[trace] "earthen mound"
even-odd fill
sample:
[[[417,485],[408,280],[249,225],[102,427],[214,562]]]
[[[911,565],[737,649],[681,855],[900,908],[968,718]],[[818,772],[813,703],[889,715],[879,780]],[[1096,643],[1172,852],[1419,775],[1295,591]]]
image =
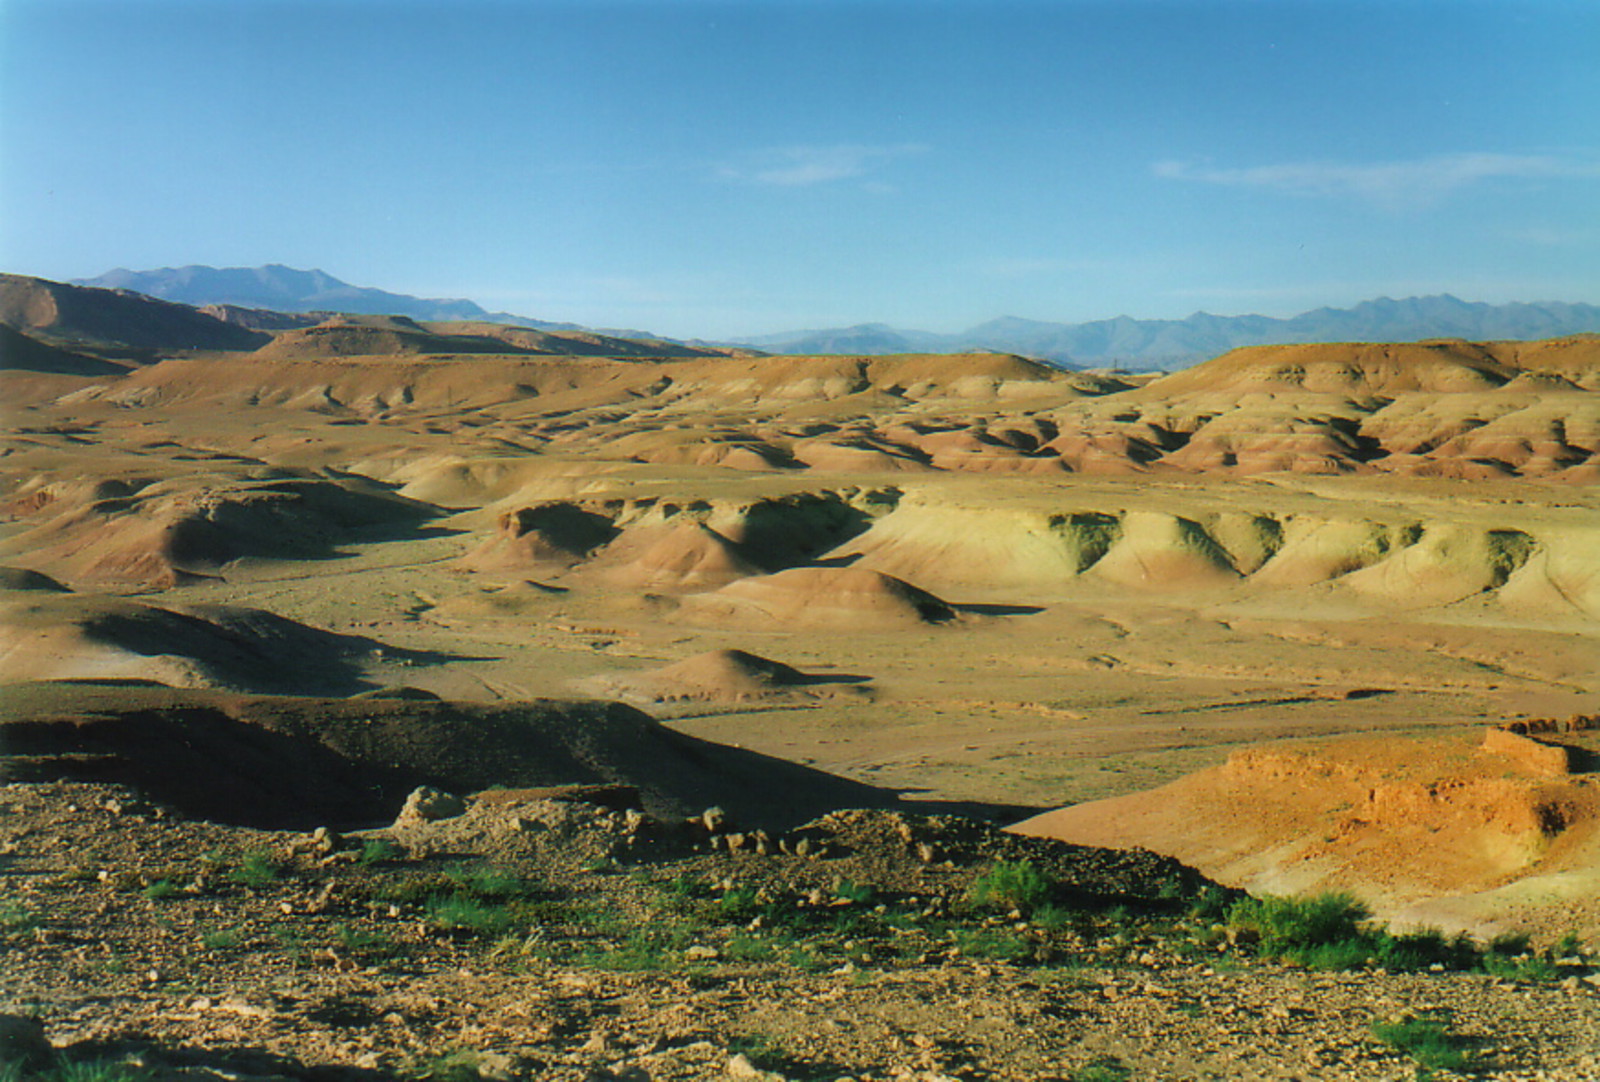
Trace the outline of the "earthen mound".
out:
[[[694,614],[768,626],[802,628],[905,629],[947,624],[957,619],[957,610],[947,602],[901,579],[866,569],[805,567],[738,581],[710,594],[689,597],[685,607]]]
[[[1392,398],[1401,392],[1420,391],[1451,393],[1494,390],[1513,379],[1522,369],[1514,357],[1481,344],[1452,341],[1404,344],[1339,343],[1245,347],[1151,383],[1136,394],[1144,398],[1193,393],[1231,392],[1235,393],[1279,389]]]
[[[766,569],[754,562],[743,548],[718,532],[699,522],[685,521],[669,525],[635,557],[610,572],[610,578],[619,583],[657,589],[704,589],[718,587],[741,578],[764,574]]]
[[[336,357],[440,354],[524,353],[529,352],[502,340],[469,334],[438,334],[418,322],[404,316],[356,316],[342,315],[312,326],[284,331],[254,353],[254,357],[270,360],[301,360]]]
[[[786,664],[736,649],[725,649],[703,653],[660,668],[638,673],[608,675],[586,682],[585,689],[649,707],[680,703],[745,704],[800,703],[816,699],[868,694],[859,677],[806,674]]]
[[[1513,529],[1487,530],[1441,524],[1428,526],[1415,543],[1399,548],[1380,562],[1343,576],[1341,584],[1375,603],[1415,607],[1444,605],[1500,587],[1529,560],[1538,545],[1530,535]]]
[[[245,557],[305,557],[326,553],[346,530],[384,525],[407,530],[434,512],[429,506],[394,495],[378,484],[350,475],[323,476],[251,467],[239,470],[220,463],[216,471],[162,480],[150,477],[102,478],[91,483],[63,483],[40,479],[19,487],[7,507],[24,520],[0,545],[0,552],[24,554],[72,583],[107,582],[169,587],[199,576],[215,576],[232,562]]]
[[[1273,894],[1341,890],[1357,893],[1382,916],[1480,933],[1502,923],[1556,934],[1574,927],[1600,928],[1600,791],[1589,774],[1552,774],[1545,760],[1507,754],[1477,731],[1461,736],[1418,739],[1350,740],[1240,750],[1221,765],[1147,792],[1063,808],[1015,825],[1014,831],[1084,844],[1145,847],[1184,861],[1225,884]],[[1556,740],[1581,746],[1574,757],[1592,763],[1600,736],[1591,732],[1561,734]]]
[[[70,592],[69,588],[52,578],[37,571],[7,566],[0,568],[0,591],[65,593]]]
[[[459,565],[468,570],[486,570],[528,568],[560,569],[573,566],[613,539],[618,532],[609,516],[586,506],[568,501],[552,501],[507,512],[501,515],[496,533],[462,558]]]
[[[1088,573],[1099,579],[1142,590],[1158,590],[1217,586],[1240,578],[1227,551],[1196,521],[1162,512],[1130,511],[1122,517],[1120,533],[1105,555],[1096,562]]]
[[[29,591],[9,594],[0,605],[0,683],[36,680],[144,680],[176,687],[291,693],[346,693],[361,688],[358,660],[376,645],[366,639],[327,632],[256,609],[217,606],[163,607],[117,598]]]

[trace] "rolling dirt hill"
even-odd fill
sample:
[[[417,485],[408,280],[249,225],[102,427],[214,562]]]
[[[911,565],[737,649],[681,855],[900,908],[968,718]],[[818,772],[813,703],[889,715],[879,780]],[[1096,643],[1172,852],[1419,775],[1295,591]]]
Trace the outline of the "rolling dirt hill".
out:
[[[8,274],[0,276],[0,323],[50,343],[88,348],[130,348],[140,350],[249,350],[268,340],[265,334],[227,323],[193,308],[128,292],[72,286],[35,278]]]

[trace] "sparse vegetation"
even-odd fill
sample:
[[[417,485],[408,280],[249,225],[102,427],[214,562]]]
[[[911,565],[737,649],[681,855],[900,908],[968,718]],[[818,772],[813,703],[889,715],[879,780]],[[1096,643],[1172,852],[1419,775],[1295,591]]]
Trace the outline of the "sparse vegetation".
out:
[[[156,1076],[150,1071],[136,1065],[108,1060],[74,1061],[59,1057],[54,1063],[43,1069],[27,1070],[20,1064],[0,1063],[0,1082],[152,1082]]]
[[[484,1057],[480,1053],[467,1050],[453,1050],[435,1055],[419,1057],[413,1060],[403,1074],[408,1078],[428,1082],[479,1082],[482,1076],[478,1068]]]
[[[43,923],[42,916],[21,902],[10,900],[0,900],[0,933],[8,934],[30,931]]]
[[[1098,1058],[1071,1072],[1068,1076],[1069,1082],[1124,1082],[1132,1077],[1132,1071],[1120,1059],[1110,1056]]]
[[[1034,956],[1036,947],[1025,936],[1010,929],[957,929],[953,934],[954,945],[962,957],[985,961],[1019,962]]]
[[[969,890],[969,897],[977,905],[1017,911],[1027,914],[1046,904],[1054,894],[1054,883],[1030,861],[998,861],[991,870],[974,880]]]
[[[372,838],[365,841],[357,857],[357,862],[365,867],[384,863],[399,859],[404,855],[402,850],[391,840],[384,838]]]
[[[172,898],[182,893],[182,885],[177,878],[163,877],[152,880],[145,886],[142,893],[148,900],[157,901]]]
[[[1431,928],[1397,934],[1371,922],[1364,905],[1347,894],[1325,894],[1304,898],[1269,896],[1243,899],[1228,910],[1227,924],[1235,938],[1261,956],[1293,962],[1313,968],[1343,970],[1374,966],[1394,971],[1476,969],[1508,980],[1547,981],[1559,975],[1552,952],[1531,953],[1527,935],[1502,934],[1481,948],[1466,934],[1450,938]]]
[[[227,875],[231,881],[251,889],[261,889],[271,886],[278,880],[282,867],[270,853],[260,850],[254,850],[243,855],[236,866]]]
[[[1228,909],[1227,923],[1243,939],[1255,942],[1261,955],[1304,961],[1320,952],[1342,952],[1347,949],[1366,949],[1368,942],[1360,930],[1360,923],[1371,915],[1365,905],[1348,894],[1330,893],[1306,898],[1268,896],[1245,898]]]
[[[1473,1067],[1472,1041],[1450,1031],[1446,1022],[1434,1017],[1410,1016],[1396,1020],[1375,1022],[1371,1027],[1372,1035],[1380,1042],[1411,1058],[1423,1071],[1441,1070],[1462,1071]]]
[[[215,929],[202,932],[199,938],[200,945],[206,950],[210,951],[227,950],[236,948],[245,940],[242,932],[234,928],[226,929]]]

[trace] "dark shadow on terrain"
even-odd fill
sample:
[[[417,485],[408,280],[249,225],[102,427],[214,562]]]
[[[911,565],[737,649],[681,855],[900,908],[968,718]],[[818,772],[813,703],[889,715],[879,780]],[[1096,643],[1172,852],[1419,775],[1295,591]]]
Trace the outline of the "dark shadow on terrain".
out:
[[[831,493],[802,493],[760,501],[745,510],[739,542],[742,548],[753,555],[762,566],[775,571],[810,563],[822,554],[865,532],[874,520],[872,516]]]
[[[147,1040],[129,1039],[113,1041],[83,1041],[56,1049],[59,1064],[72,1066],[48,1077],[99,1079],[144,1078],[153,1080],[180,1077],[249,1078],[284,1078],[316,1082],[388,1082],[396,1077],[392,1071],[333,1065],[308,1065],[282,1055],[255,1048],[229,1048],[224,1051],[167,1047]],[[141,1067],[123,1072],[117,1065],[138,1063]]]
[[[797,672],[797,679],[792,681],[794,686],[808,686],[834,684],[858,685],[871,682],[874,678],[868,675],[854,674],[829,674]]]
[[[1044,606],[1024,605],[979,603],[981,604],[958,604],[954,606],[958,612],[992,616],[1009,616],[1032,615],[1045,611]]]
[[[924,800],[915,795],[932,791],[927,789],[903,788],[898,791],[905,800],[903,811],[930,815],[951,815],[974,819],[1002,826],[1010,825],[1054,809],[1056,806],[1039,806],[998,802],[962,800]]]
[[[191,816],[247,826],[301,830],[323,825],[346,829],[385,824],[395,816],[410,790],[425,783],[458,794],[503,787],[592,784],[633,785],[648,812],[665,818],[682,817],[715,805],[743,824],[781,830],[842,807],[891,808],[901,804],[898,794],[777,758],[701,740],[666,728],[642,712],[618,703],[549,700],[488,704],[396,698],[330,699],[231,695],[217,692],[118,685],[36,683],[13,685],[0,702],[0,768],[14,780],[75,779],[124,783]]]

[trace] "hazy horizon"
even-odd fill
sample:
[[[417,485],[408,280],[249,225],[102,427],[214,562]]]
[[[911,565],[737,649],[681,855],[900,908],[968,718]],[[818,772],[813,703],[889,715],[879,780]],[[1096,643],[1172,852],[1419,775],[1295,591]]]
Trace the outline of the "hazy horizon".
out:
[[[1373,299],[1450,294],[1472,301],[1592,301],[1600,292],[1600,156],[1589,115],[1600,86],[1587,46],[1600,35],[1600,10],[1576,3],[946,3],[565,3],[246,0],[226,4],[15,0],[1,9],[0,260],[8,270],[61,280],[187,264],[317,268],[353,284],[590,326],[637,327],[677,337],[730,338],[876,322],[949,334],[1004,315],[1051,322],[1182,318],[1199,311],[1281,317]]]

